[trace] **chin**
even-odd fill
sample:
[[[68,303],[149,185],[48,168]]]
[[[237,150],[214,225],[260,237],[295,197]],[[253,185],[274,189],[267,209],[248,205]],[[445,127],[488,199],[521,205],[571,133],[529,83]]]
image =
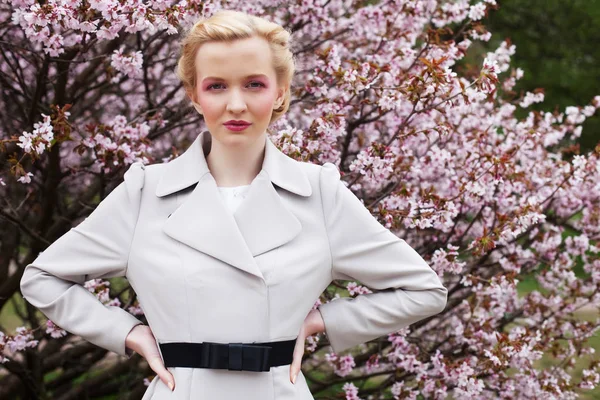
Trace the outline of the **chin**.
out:
[[[236,131],[231,131],[224,127],[222,127],[218,135],[213,135],[213,137],[224,145],[231,146],[244,146],[248,145],[261,137],[248,129],[243,131],[235,132]]]
[[[229,140],[236,141],[240,140],[245,142],[257,140],[263,136],[258,129],[252,126],[242,131],[230,131],[228,128],[224,127],[221,128],[224,133],[225,134],[221,135]]]

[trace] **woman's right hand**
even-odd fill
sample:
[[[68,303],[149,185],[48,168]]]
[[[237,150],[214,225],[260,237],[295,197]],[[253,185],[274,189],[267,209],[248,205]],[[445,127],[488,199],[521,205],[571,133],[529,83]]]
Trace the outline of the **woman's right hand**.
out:
[[[150,367],[173,392],[175,383],[174,378],[170,372],[165,368],[157,346],[155,338],[149,326],[141,324],[134,326],[127,337],[125,345],[146,359]]]

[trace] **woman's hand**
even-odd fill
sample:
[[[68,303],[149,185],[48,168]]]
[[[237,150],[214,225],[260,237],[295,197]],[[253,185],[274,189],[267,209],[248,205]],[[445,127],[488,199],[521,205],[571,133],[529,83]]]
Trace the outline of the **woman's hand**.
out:
[[[316,333],[325,331],[324,322],[320,313],[316,308],[315,310],[311,310],[305,319],[301,328],[295,345],[292,364],[290,366],[290,379],[293,384],[295,384],[296,378],[301,368],[301,364],[304,353],[304,347],[306,338]]]
[[[174,378],[170,372],[165,368],[154,336],[149,326],[141,324],[134,326],[126,338],[126,346],[145,358],[150,367],[169,388],[173,392],[175,383]]]

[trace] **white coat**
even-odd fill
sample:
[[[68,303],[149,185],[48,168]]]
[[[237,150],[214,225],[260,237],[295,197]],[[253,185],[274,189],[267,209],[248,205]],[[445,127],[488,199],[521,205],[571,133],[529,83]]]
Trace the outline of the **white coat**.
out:
[[[415,250],[380,224],[341,180],[337,167],[329,162],[322,166],[296,161],[283,153],[267,137],[262,169],[252,182],[247,196],[233,215],[226,207],[206,162],[212,139],[209,131],[201,133],[183,154],[167,163],[148,165],[134,162],[125,174],[124,179],[98,206],[88,218],[59,238],[26,267],[21,283],[23,297],[61,327],[97,345],[127,357],[125,338],[132,328],[142,322],[123,309],[104,305],[81,284],[93,278],[126,277],[136,293],[157,342],[264,342],[296,338],[306,316],[322,293],[334,279],[356,280],[376,291],[353,299],[343,297],[319,306],[332,350],[338,352],[395,331],[442,311],[446,305],[447,293],[438,276]],[[202,368],[169,368],[177,384],[173,392],[156,376],[146,390],[143,400],[194,399],[218,400],[313,400],[302,371],[293,385],[289,378],[289,364],[272,368],[267,372],[236,371]]]

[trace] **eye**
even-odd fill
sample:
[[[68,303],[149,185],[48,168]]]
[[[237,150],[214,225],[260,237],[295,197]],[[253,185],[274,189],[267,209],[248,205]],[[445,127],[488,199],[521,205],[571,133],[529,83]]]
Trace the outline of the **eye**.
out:
[[[208,86],[207,85],[207,90],[211,90],[214,86],[223,85],[220,83],[214,83],[216,84],[212,84]]]
[[[248,84],[249,85],[256,84],[259,86],[251,86],[251,88],[255,88],[266,87],[262,82],[257,81],[253,81]],[[213,83],[215,84],[210,84],[206,89],[208,90],[217,89],[219,88],[215,88],[215,86],[224,85],[221,83]]]
[[[254,84],[252,83],[260,85],[259,87],[265,87],[265,86],[262,82],[254,81],[249,84]]]

